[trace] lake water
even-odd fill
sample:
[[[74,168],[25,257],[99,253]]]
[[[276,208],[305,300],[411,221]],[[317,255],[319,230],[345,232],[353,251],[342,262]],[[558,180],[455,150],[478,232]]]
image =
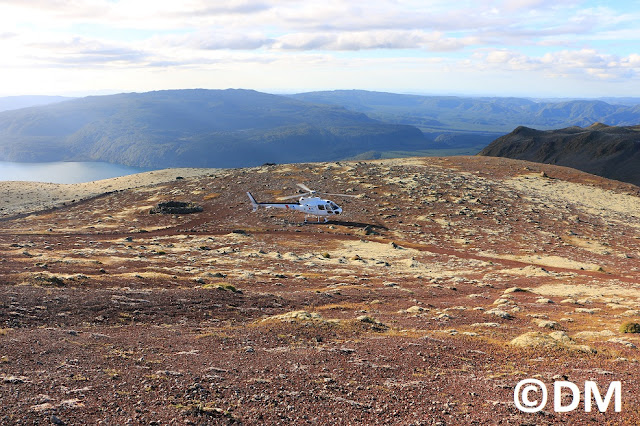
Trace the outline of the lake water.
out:
[[[0,181],[7,181],[11,180],[22,181],[31,181],[57,183],[78,183],[104,179],[128,175],[148,171],[154,169],[148,169],[132,167],[102,162],[61,162],[31,163],[9,162],[0,161]]]

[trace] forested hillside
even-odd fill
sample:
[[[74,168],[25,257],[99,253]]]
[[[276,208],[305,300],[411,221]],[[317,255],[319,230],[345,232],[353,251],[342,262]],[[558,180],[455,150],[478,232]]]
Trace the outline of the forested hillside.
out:
[[[392,145],[406,150],[423,149],[428,142],[416,127],[382,123],[358,112],[349,111],[339,106],[313,104],[285,97],[246,90],[177,90],[87,97],[49,105],[0,113],[0,159],[8,161],[103,161],[141,167],[233,167],[257,165],[270,162],[331,161],[373,150],[380,150]]]

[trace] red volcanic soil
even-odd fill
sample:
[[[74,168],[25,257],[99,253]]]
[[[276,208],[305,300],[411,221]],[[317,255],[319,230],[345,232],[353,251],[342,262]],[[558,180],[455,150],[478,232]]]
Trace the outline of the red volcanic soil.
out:
[[[230,170],[133,189],[125,189],[53,209],[0,219],[0,423],[5,424],[523,424],[638,424],[638,334],[619,331],[627,323],[640,322],[640,240],[640,200],[638,187],[592,176],[570,169],[497,158],[457,157],[290,165]],[[357,198],[328,197],[343,207],[345,214],[327,223],[303,225],[303,215],[272,209],[252,213],[246,190],[264,202],[297,192],[296,182],[329,193],[362,194]],[[596,381],[603,396],[612,381],[621,381],[621,412],[585,410],[583,391],[578,409],[564,414],[553,411],[553,382],[570,380],[583,390],[585,381]],[[549,403],[538,413],[522,413],[513,402],[517,382],[536,377],[549,387]],[[148,214],[156,204],[168,201],[192,202],[204,208],[202,212],[172,215]],[[565,388],[563,405],[571,403],[571,393]]]

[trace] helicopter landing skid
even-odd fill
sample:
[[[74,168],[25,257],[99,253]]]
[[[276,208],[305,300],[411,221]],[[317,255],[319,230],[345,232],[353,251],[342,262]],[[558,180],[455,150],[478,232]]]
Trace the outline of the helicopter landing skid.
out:
[[[311,216],[307,215],[306,215],[303,223],[305,224],[309,223],[308,218]],[[318,216],[313,216],[317,218],[317,223],[320,223],[320,217]],[[324,219],[324,223],[326,223],[328,222],[328,218],[325,217]]]

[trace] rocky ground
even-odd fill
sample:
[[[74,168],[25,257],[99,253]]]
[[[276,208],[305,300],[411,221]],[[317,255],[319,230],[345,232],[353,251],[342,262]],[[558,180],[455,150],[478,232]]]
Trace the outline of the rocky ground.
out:
[[[273,166],[215,171],[157,184],[124,189],[39,212],[4,217],[0,222],[0,418],[1,424],[520,424],[635,424],[640,423],[638,377],[640,335],[619,331],[627,323],[640,322],[640,188],[568,169],[499,158],[457,157]],[[611,381],[622,381],[622,412],[585,412],[583,401],[572,413],[554,413],[552,401],[541,412],[525,414],[514,405],[514,387],[524,378],[537,378],[548,385],[551,401],[554,381],[596,381],[604,394]],[[358,195],[356,199],[332,197],[346,212],[335,222],[303,225],[301,215],[281,210],[251,210],[246,190],[263,202],[294,193],[299,182],[318,190]],[[148,214],[156,204],[166,201],[193,202],[204,211],[181,215]]]

